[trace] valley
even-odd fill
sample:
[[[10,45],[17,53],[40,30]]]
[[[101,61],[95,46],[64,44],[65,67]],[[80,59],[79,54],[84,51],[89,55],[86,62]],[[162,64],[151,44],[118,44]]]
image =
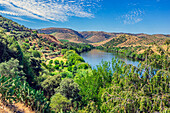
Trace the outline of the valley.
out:
[[[170,112],[169,103],[170,59],[170,35],[159,34],[147,35],[149,34],[111,33],[100,31],[85,31],[81,32],[65,28],[46,28],[35,30],[30,29],[11,20],[0,15],[0,112],[17,112],[15,111],[26,113],[26,111],[31,112],[49,113],[53,112],[58,113],[58,112],[65,113],[69,112],[76,113],[83,113],[94,112],[98,113],[121,112]],[[12,106],[19,109],[14,109],[8,106]],[[153,71],[157,69],[156,73]]]

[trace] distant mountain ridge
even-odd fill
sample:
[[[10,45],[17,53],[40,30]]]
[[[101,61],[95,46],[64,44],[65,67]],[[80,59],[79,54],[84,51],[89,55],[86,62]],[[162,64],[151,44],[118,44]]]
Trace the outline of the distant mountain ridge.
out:
[[[82,38],[84,37],[76,31],[71,29],[65,28],[56,28],[50,27],[52,28],[48,28],[40,29],[37,31],[40,33],[51,34],[56,32],[67,33],[75,34]]]
[[[63,39],[68,40],[72,42],[85,43],[90,43],[94,45],[102,45],[112,40],[117,40],[116,38],[122,35],[128,35],[130,36],[130,40],[128,40],[128,43],[129,44],[135,43],[133,39],[138,39],[136,40],[138,44],[143,43],[147,44],[153,42],[153,40],[158,43],[163,43],[164,40],[169,38],[170,40],[170,35],[158,34],[149,35],[147,34],[141,33],[137,34],[127,33],[118,33],[112,32],[112,33],[101,31],[85,31],[79,32],[71,29],[63,28],[54,28],[50,27],[52,28],[47,28],[39,29],[38,32],[41,33],[50,34],[54,36],[58,39]],[[120,45],[122,43],[127,44],[127,43],[122,42],[120,43],[119,41]],[[144,41],[146,42],[141,42]],[[113,42],[115,41],[111,41]]]
[[[118,37],[116,36],[123,33],[109,33],[101,31],[87,31],[79,32],[71,29],[65,28],[56,28],[50,27],[52,28],[45,28],[36,30],[40,33],[50,34],[54,36],[59,39],[64,39],[72,41],[81,41],[87,43],[94,43],[104,41],[113,37]]]

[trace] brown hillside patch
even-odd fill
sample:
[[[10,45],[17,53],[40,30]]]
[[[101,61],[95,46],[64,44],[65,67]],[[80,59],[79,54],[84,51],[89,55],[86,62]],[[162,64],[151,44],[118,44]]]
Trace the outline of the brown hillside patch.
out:
[[[42,38],[46,38],[47,39],[51,42],[54,42],[58,44],[62,44],[61,43],[57,38],[52,35],[44,34],[38,34],[37,33],[38,37],[42,36]]]
[[[109,33],[101,31],[86,31],[82,32],[78,32],[84,37],[84,39],[88,40],[93,43],[96,43],[107,40],[113,37],[116,37],[116,34],[112,33]]]
[[[135,36],[126,35],[126,37],[124,37],[128,40],[116,46],[119,47],[130,45],[131,47],[131,45],[135,45],[139,43],[136,43],[141,40],[137,37]]]
[[[75,35],[68,33],[54,33],[54,36],[58,39],[62,39],[71,40],[69,39],[76,41],[78,41],[78,37]]]
[[[30,108],[26,106],[22,103],[18,102],[19,103],[15,103],[5,106],[0,100],[0,113],[15,113],[13,112],[20,113],[36,113],[36,112],[31,110]]]
[[[56,33],[58,32],[51,34],[57,38],[57,39],[61,39],[68,40],[71,42],[80,43],[86,43],[90,42],[82,38],[77,35],[69,33]]]
[[[89,43],[92,44],[94,46],[99,46],[104,44],[110,41],[114,38],[116,37],[111,37],[113,38],[107,39],[107,40],[96,43]]]
[[[95,35],[87,39],[88,40],[92,42],[96,42],[105,41],[107,39],[105,38],[106,37],[100,36]]]

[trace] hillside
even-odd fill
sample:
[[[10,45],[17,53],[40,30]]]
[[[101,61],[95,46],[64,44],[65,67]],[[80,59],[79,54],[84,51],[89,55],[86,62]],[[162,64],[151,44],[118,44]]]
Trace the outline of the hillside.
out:
[[[23,26],[24,25],[19,25],[19,24],[15,22],[0,15],[0,32],[5,32],[16,31],[20,31],[31,32],[31,29],[29,29]]]
[[[32,30],[18,24],[6,18],[1,16],[0,21],[1,26],[0,27],[0,112],[9,113],[18,112],[25,113],[29,112],[30,113],[38,112],[43,113],[50,113],[52,109],[51,110],[50,103],[50,99],[55,93],[54,89],[58,88],[61,81],[67,81],[68,77],[71,81],[74,86],[68,89],[75,89],[73,93],[78,97],[70,97],[73,98],[81,97],[78,95],[79,89],[77,83],[73,83],[73,79],[71,79],[81,69],[90,69],[90,67],[78,53],[91,50],[94,46],[87,44],[78,44],[67,42],[61,43],[57,38],[52,35],[48,34],[38,34],[36,30]],[[60,93],[61,101],[68,100],[69,105],[71,101],[62,95]],[[64,108],[65,110],[69,110],[71,108]],[[58,103],[59,106],[62,103]],[[75,41],[79,41],[79,39]]]
[[[4,17],[0,16],[0,75],[0,113],[11,113],[15,112],[28,113],[40,112],[45,113],[49,113],[50,111],[49,103],[51,95],[50,98],[47,93],[47,89],[45,90],[46,85],[43,86],[42,83],[48,78],[55,78],[57,74],[61,83],[61,72],[67,73],[71,73],[72,69],[68,72],[68,67],[67,62],[66,64],[67,59],[63,58],[63,50],[64,53],[70,49],[75,53],[73,57],[76,63],[83,63],[78,65],[81,69],[83,64],[84,65],[88,66],[84,61],[75,51],[80,52],[90,50],[93,46],[86,44],[76,44],[68,42],[66,45],[62,43],[52,35],[48,34],[38,34],[36,30],[32,30],[20,25],[17,23]],[[45,66],[41,66],[53,59],[55,59],[56,63],[55,68],[52,64]],[[71,66],[73,65],[70,60],[69,66],[73,67]],[[54,79],[56,84],[57,79]]]
[[[115,37],[121,33],[109,33],[101,31],[87,31],[79,32],[71,29],[63,28],[45,28],[43,29],[38,29],[38,32],[41,33],[50,34],[54,36],[58,39],[63,39],[68,40],[72,42],[83,43],[95,43],[105,41],[111,38]]]
[[[158,45],[162,45],[166,42],[165,41],[170,39],[170,37],[163,35],[159,36],[161,35],[155,35],[139,34],[135,35],[137,36],[131,35],[123,34],[125,35],[121,35],[115,38],[114,38],[108,42],[107,41],[104,45],[103,43],[104,46],[113,47],[122,47],[137,46],[146,46],[150,45],[154,43],[157,43]]]
[[[83,36],[76,31],[71,29],[63,28],[45,28],[43,29],[39,29],[38,32],[41,33],[50,34],[54,36],[58,39],[63,39],[68,40],[72,42],[81,43],[87,43],[90,41],[83,39]]]
[[[104,32],[102,31],[96,32],[98,31],[86,31],[82,32],[78,32],[81,34],[83,34],[81,35],[85,38],[84,39],[88,40],[93,43],[100,42],[107,40],[113,37],[116,37],[116,34]]]
[[[50,34],[56,37],[56,39],[60,39],[69,40],[70,42],[81,43],[89,43],[95,46],[99,46],[104,44],[106,45],[115,46],[115,42],[116,44],[116,46],[129,46],[148,45],[154,42],[160,44],[158,45],[162,45],[163,44],[165,40],[169,39],[170,37],[169,35],[157,34],[151,35],[140,33],[141,34],[123,33],[114,33],[116,32],[111,33],[100,31],[87,31],[79,32],[71,29],[63,28],[45,28],[43,29],[39,29],[38,32],[41,33]],[[126,37],[124,37],[128,40],[121,41],[123,40],[119,39],[122,35],[126,35]],[[116,41],[116,42],[113,41],[117,40]]]

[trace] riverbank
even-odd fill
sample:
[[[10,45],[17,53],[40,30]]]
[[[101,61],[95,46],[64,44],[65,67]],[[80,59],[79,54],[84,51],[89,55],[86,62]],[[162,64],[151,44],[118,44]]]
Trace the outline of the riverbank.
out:
[[[160,53],[158,54],[151,49],[151,47],[145,48],[139,47],[141,46],[137,47],[139,46],[133,47],[116,47],[108,48],[100,46],[99,46],[95,48],[97,49],[113,53],[116,53],[121,54],[125,56],[134,60],[141,61],[146,63],[155,68],[162,69],[164,69],[170,71],[170,57],[168,49],[166,50],[165,50],[159,46],[157,46],[157,48],[159,51],[156,51]],[[136,51],[140,49],[141,51],[143,48],[143,53],[139,53]]]

